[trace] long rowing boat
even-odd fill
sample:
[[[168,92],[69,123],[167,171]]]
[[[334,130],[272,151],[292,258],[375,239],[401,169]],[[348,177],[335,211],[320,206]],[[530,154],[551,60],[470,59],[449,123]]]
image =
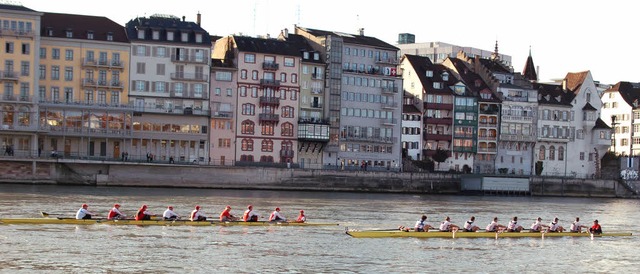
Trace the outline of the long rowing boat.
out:
[[[388,238],[392,237],[401,238],[505,238],[542,237],[590,237],[593,235],[589,233],[565,232],[542,233],[540,232],[506,232],[502,233],[490,232],[442,232],[438,231],[430,232],[423,232],[392,230],[364,230],[360,231],[347,229],[345,233],[355,238]],[[632,233],[628,232],[609,232],[611,233],[594,234],[593,237],[607,237],[632,236]]]
[[[107,224],[112,225],[129,225],[152,226],[273,226],[337,226],[337,223],[319,223],[307,222],[303,223],[293,222],[273,222],[265,221],[251,222],[233,221],[229,222],[211,221],[200,221],[178,220],[173,221],[163,220],[141,220],[139,221],[126,219],[122,220],[92,219],[79,220],[74,218],[5,218],[0,220],[0,224],[26,225],[45,224],[58,224],[81,225]]]

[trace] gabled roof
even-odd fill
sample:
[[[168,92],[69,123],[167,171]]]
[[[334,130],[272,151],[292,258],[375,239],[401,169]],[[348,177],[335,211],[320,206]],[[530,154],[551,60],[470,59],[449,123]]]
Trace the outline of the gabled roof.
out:
[[[233,36],[238,51],[242,52],[246,52],[281,55],[290,56],[301,57],[303,51],[310,51],[314,50],[306,43],[303,43],[299,41],[286,41],[274,39],[247,37],[249,36]]]
[[[351,34],[339,32],[314,29],[297,26],[299,28],[317,37],[320,36],[325,36],[332,35],[339,36],[343,39],[344,43],[364,45],[367,46],[372,46],[377,48],[397,51],[400,49],[377,38],[356,34]]]
[[[298,56],[302,56],[302,62],[308,62],[313,63],[324,64],[323,54],[315,50],[309,43],[307,39],[300,35],[289,33],[287,33],[285,37],[284,34],[280,34],[283,40],[290,43],[297,44],[301,48]],[[301,52],[303,51],[313,53],[319,53],[319,60],[314,60],[312,54],[310,54],[309,58],[305,59]]]
[[[129,43],[124,27],[106,17],[69,14],[51,13],[44,13],[41,18],[41,37],[52,37],[70,39],[78,39]],[[109,41],[106,36],[111,33],[114,39]],[[67,31],[72,31],[72,37],[67,38]],[[93,32],[93,39],[88,38],[88,32]],[[51,29],[51,35],[48,34]]]
[[[566,89],[576,94],[579,92],[581,86],[584,82],[586,78],[589,73],[589,71],[585,71],[583,72],[571,73],[567,73],[566,78],[565,76],[566,84]]]
[[[613,86],[606,90],[605,89],[605,93],[614,92],[618,92],[628,105],[635,109],[636,108],[640,107],[640,83],[626,82],[622,81],[617,83]]]
[[[416,106],[412,105],[408,105],[404,104],[403,107],[403,112],[401,113],[421,113],[421,112]]]
[[[166,42],[173,43],[187,44],[207,46],[211,47],[211,38],[207,31],[202,28],[201,26],[194,22],[182,20],[174,16],[154,15],[147,17],[140,17],[130,20],[125,26],[128,37],[130,41]],[[138,30],[145,30],[145,39],[138,39]],[[152,35],[155,30],[160,31],[159,39],[154,40]],[[202,42],[196,42],[195,34],[197,33],[202,34]],[[188,33],[188,42],[182,42],[182,33]],[[168,40],[167,33],[168,31],[173,32],[173,40]]]
[[[512,73],[505,65],[498,61],[483,58],[479,58],[481,64],[485,67],[490,70],[494,73],[511,74],[513,74]]]
[[[531,54],[529,51],[529,55],[526,61],[522,74],[524,78],[530,81],[536,81],[538,80],[538,76],[536,70]]]
[[[593,129],[613,129],[610,126],[605,123],[602,119],[598,118],[596,121],[595,126],[594,125]]]
[[[571,102],[575,96],[575,94],[570,92],[566,92],[563,90],[561,85],[551,84],[533,83],[533,88],[538,91],[538,103],[541,104],[559,105],[566,106],[571,106]]]
[[[37,11],[28,8],[21,5],[2,4],[0,2],[0,10],[7,10],[22,11],[31,12],[35,12]]]
[[[474,72],[469,68],[468,68],[463,60],[458,58],[448,58],[454,66],[459,74],[461,79],[466,85],[468,89],[472,92],[473,96],[475,96],[482,101],[489,102],[500,102],[498,95],[493,92],[490,88],[484,81],[481,76]],[[483,98],[479,95],[482,93],[491,95],[490,99]]]
[[[591,111],[597,111],[597,109],[591,105],[591,104],[587,102],[583,108],[582,109],[582,110]]]
[[[407,54],[403,56],[409,63],[412,66],[421,82],[422,88],[429,94],[434,94],[453,95],[450,86],[454,86],[457,81],[454,75],[444,66],[440,64],[433,64],[428,57]],[[433,82],[443,82],[442,88],[438,89],[433,87]],[[445,71],[449,75],[447,81],[443,80],[442,76]],[[426,71],[432,71],[432,76],[430,77],[426,76]]]

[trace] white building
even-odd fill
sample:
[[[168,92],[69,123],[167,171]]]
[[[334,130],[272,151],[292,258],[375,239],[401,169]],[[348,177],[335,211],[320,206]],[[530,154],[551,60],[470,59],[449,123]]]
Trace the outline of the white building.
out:
[[[469,57],[473,58],[477,56],[484,59],[489,59],[497,52],[498,48],[497,41],[494,51],[490,51],[476,48],[456,45],[442,42],[437,42],[409,43],[410,41],[406,43],[402,43],[394,45],[400,49],[399,55],[402,56],[406,54],[422,56],[427,57],[435,63],[442,63],[447,57],[456,58],[458,53],[462,51]],[[511,56],[502,54],[498,54],[500,60],[502,60],[507,66],[511,66]]]
[[[603,106],[600,117],[602,120],[613,128],[613,132],[612,137],[613,141],[610,150],[616,154],[626,156],[636,156],[640,155],[640,110],[639,106],[640,94],[640,83],[620,82],[605,91],[602,97]],[[613,121],[615,116],[615,122]]]
[[[413,160],[419,160],[419,158],[422,153],[422,111],[415,105],[419,105],[422,102],[410,94],[405,92],[403,103],[402,124],[402,135],[401,140],[402,142],[403,156],[408,157]]]

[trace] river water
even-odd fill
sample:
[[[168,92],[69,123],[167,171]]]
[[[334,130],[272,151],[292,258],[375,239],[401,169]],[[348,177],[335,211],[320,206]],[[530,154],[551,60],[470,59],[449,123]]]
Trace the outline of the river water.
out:
[[[82,203],[88,203],[90,212],[105,214],[114,202],[120,203],[122,212],[130,215],[143,203],[148,205],[152,213],[161,214],[167,205],[173,205],[178,214],[186,215],[198,203],[209,216],[216,216],[227,204],[232,206],[232,213],[239,216],[248,203],[265,217],[274,207],[279,206],[287,217],[293,218],[299,209],[304,209],[310,222],[336,222],[341,226],[319,227],[168,227],[152,226],[146,227],[98,225],[85,226],[65,225],[0,225],[0,273],[303,273],[427,273],[431,272],[478,273],[552,273],[636,273],[640,267],[637,251],[640,246],[638,223],[640,219],[640,200],[521,197],[500,197],[301,192],[91,187],[0,185],[0,217],[39,217],[40,210],[71,217]],[[596,217],[606,231],[625,231],[634,233],[634,237],[590,238],[457,239],[354,239],[344,233],[345,227],[360,229],[382,229],[414,224],[423,212],[427,214],[432,225],[449,215],[454,223],[463,224],[472,214],[483,229],[495,215],[504,223],[515,215],[526,228],[538,215],[547,221],[557,215],[566,228],[577,215],[588,225]]]

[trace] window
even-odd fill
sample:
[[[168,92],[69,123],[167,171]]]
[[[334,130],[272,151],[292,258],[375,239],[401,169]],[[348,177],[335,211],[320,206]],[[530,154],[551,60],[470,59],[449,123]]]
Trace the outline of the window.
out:
[[[40,59],[46,59],[47,51],[47,49],[45,48],[40,48],[39,51]]]
[[[145,37],[145,31],[143,29],[139,29],[137,32],[137,38],[140,39],[144,39]]]
[[[65,67],[65,71],[64,78],[65,76],[65,81],[72,81],[73,79],[73,67]]]
[[[541,146],[539,149],[539,160],[545,160],[546,156],[545,158],[545,146]]]
[[[231,97],[233,94],[232,88],[227,88],[226,91],[226,95],[229,97]]]
[[[52,59],[57,60],[61,59],[60,58],[60,49],[54,48],[52,50]]]
[[[65,51],[65,60],[68,61],[72,61],[73,59],[73,50],[68,49],[66,50]]]
[[[22,54],[28,55],[29,53],[30,55],[30,45],[27,43],[23,43],[22,46]]]
[[[221,94],[221,88],[215,88],[214,95],[216,96],[220,96]]]
[[[203,41],[203,35],[199,33],[198,32],[195,36],[196,43],[202,43]]]
[[[280,81],[282,82],[286,82],[286,73],[281,73],[280,76]]]
[[[181,35],[181,41],[184,42],[188,42],[188,33],[182,32]]]
[[[245,53],[244,58],[244,62],[247,63],[254,63],[256,62],[255,58],[256,58],[255,54],[253,54]]]
[[[258,80],[258,71],[254,70],[253,72],[252,70],[252,80]]]
[[[106,91],[98,91],[98,94],[97,103],[101,105],[105,105],[106,103]]]
[[[555,160],[555,148],[554,146],[550,146],[549,149],[549,160]]]
[[[42,80],[46,79],[46,65],[40,65],[39,68],[39,79],[43,79]]]
[[[220,138],[218,144],[219,142],[218,147],[221,148],[229,148],[231,145],[231,139],[227,138]]]
[[[113,41],[113,33],[109,32],[107,34],[107,40],[109,41]]]
[[[166,57],[166,48],[164,47],[157,47],[156,50],[156,57]]]
[[[51,69],[51,79],[54,80],[59,80],[60,76],[60,70],[59,66],[52,66]]]
[[[29,76],[30,74],[30,65],[29,61],[22,61],[21,64],[21,72],[22,76]]]
[[[284,66],[287,67],[294,67],[294,58],[289,57],[285,57],[284,60]]]
[[[246,120],[241,123],[241,133],[244,134],[248,134],[253,135],[254,133],[254,129],[255,125],[254,122],[253,122],[249,120]]]
[[[217,81],[232,81],[232,73],[230,72],[224,71],[219,71],[215,73],[215,76]]]
[[[247,103],[242,105],[242,114],[245,115],[255,115],[255,105]]]
[[[94,35],[93,31],[88,31],[87,34],[87,39],[92,40],[94,39]]]
[[[294,108],[289,106],[283,106],[281,110],[282,118],[294,118]]]
[[[274,124],[272,123],[266,123],[262,125],[261,130],[261,134],[264,135],[274,135]]]
[[[291,76],[291,82],[293,83],[297,83],[298,81],[297,73],[296,75],[294,72]]]
[[[159,75],[165,75],[165,64],[157,64],[156,69],[156,74]]]
[[[153,32],[152,30],[152,39],[155,40],[159,40],[160,38],[160,32],[158,30],[154,30]]]
[[[5,45],[5,52],[8,53],[13,53],[14,51],[14,43],[12,42],[6,42]]]
[[[116,106],[120,104],[120,99],[119,101],[120,96],[119,92],[115,91],[112,91],[111,94],[111,105],[115,105]]]
[[[262,147],[261,151],[264,152],[272,152],[273,150],[273,141],[267,139],[262,141]]]
[[[293,136],[293,124],[286,122],[281,125],[281,135],[284,136]]]
[[[241,79],[247,79],[248,72],[246,71],[248,70],[243,70],[245,69],[241,70],[241,76],[240,74]]]
[[[136,63],[136,72],[139,74],[145,74],[145,70],[146,64],[147,63],[140,62]]]
[[[242,148],[241,146],[242,151],[253,151],[253,140],[249,139],[243,139],[241,145],[242,143]]]
[[[245,97],[247,96],[247,92],[246,87],[240,87],[239,90],[239,94],[241,97]]]
[[[579,157],[580,160],[584,161],[585,157],[585,153],[584,152],[580,152]]]

